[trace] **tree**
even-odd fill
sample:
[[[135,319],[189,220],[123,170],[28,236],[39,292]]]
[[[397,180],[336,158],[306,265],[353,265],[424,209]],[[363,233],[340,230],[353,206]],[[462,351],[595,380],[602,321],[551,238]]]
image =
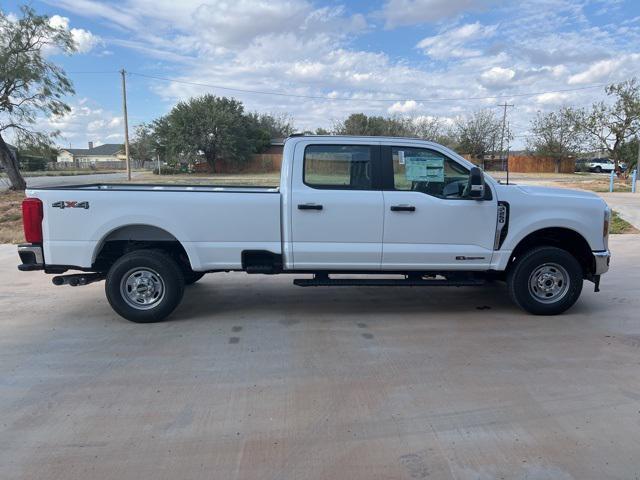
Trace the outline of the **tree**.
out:
[[[620,160],[626,164],[627,168],[625,174],[628,174],[638,167],[638,150],[640,142],[639,142],[637,136],[636,138],[625,142],[620,146]]]
[[[31,144],[29,139],[20,138],[16,145],[17,149],[17,153],[20,169],[24,171],[40,171],[46,169],[47,162],[55,162],[58,154],[59,150],[50,139],[48,139]]]
[[[249,115],[250,120],[252,120],[258,128],[265,131],[269,136],[269,138],[285,138],[293,134],[295,130],[291,118],[285,114],[261,114],[256,112]]]
[[[38,114],[49,116],[59,116],[69,112],[70,108],[63,100],[65,95],[74,93],[73,86],[62,69],[49,61],[43,54],[43,50],[52,48],[68,53],[75,51],[75,44],[69,31],[61,27],[55,27],[50,24],[48,17],[37,15],[31,7],[23,6],[21,9],[22,17],[17,19],[10,18],[0,11],[0,161],[6,170],[11,183],[11,188],[17,190],[26,189],[26,184],[19,170],[17,160],[10,151],[3,137],[4,133],[11,131],[18,141],[26,141],[32,144],[42,143],[47,144],[51,137],[33,129]]]
[[[135,127],[133,139],[130,143],[130,152],[131,158],[135,161],[137,166],[140,167],[144,166],[144,162],[152,162],[158,153],[159,149],[158,143],[155,137],[152,127],[147,124],[142,124]]]
[[[204,157],[214,171],[217,160],[221,158],[240,163],[245,162],[251,154],[259,151],[269,144],[270,135],[256,123],[255,117],[245,115],[242,103],[234,99],[206,94],[179,103],[166,115],[153,123],[153,127],[158,143],[163,145],[168,154],[176,156],[182,159],[192,160],[201,155]]]
[[[502,130],[502,124],[496,117],[493,111],[489,110],[478,110],[468,117],[457,118],[454,129],[454,133],[457,137],[458,147],[460,151],[473,155],[477,158],[489,154],[494,154],[501,138]],[[505,141],[510,140],[510,134],[506,133]]]
[[[565,158],[576,155],[581,150],[584,140],[584,135],[580,129],[576,127],[572,117],[572,113],[570,109],[566,107],[562,107],[556,112],[552,112],[545,114],[538,112],[531,124],[531,129],[532,137],[527,139],[527,148],[537,155],[549,157],[556,161],[556,173],[559,171],[560,161]]]
[[[606,151],[613,160],[616,170],[621,159],[621,149],[623,144],[628,141],[640,131],[640,85],[636,78],[619,83],[610,85],[605,88],[606,95],[614,99],[613,103],[600,102],[594,103],[590,109],[579,109],[571,111],[571,115],[576,127],[585,134],[593,148]]]
[[[342,135],[386,136],[414,136],[414,130],[411,119],[407,118],[374,116],[368,116],[363,113],[355,113],[350,115],[344,120],[334,125],[335,134]]]
[[[435,142],[453,149],[458,145],[454,136],[454,135],[442,120],[436,117],[419,117],[413,120],[413,136],[422,139]]]

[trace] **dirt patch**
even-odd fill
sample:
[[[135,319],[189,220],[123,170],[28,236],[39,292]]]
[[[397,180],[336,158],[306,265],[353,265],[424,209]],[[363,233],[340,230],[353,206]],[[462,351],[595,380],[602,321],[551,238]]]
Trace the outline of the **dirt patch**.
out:
[[[17,243],[24,242],[24,238],[22,220],[21,204],[24,197],[24,192],[14,192],[10,191],[0,193],[0,243]]]

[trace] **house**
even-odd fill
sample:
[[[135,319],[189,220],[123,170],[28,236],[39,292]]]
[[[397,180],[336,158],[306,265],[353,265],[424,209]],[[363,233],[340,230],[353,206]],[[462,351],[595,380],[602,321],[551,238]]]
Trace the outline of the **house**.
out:
[[[83,149],[61,148],[57,157],[57,162],[82,163],[89,163],[93,164],[103,162],[126,161],[124,146],[123,144],[105,144],[95,147],[92,142],[88,142],[88,149]]]

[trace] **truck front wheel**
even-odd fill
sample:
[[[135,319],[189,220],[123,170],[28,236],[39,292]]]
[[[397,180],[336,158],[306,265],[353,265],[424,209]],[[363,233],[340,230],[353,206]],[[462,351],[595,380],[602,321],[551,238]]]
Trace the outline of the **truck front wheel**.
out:
[[[525,253],[515,261],[508,274],[507,280],[509,292],[513,301],[526,311],[538,315],[554,315],[562,313],[571,307],[577,300],[580,295],[583,284],[583,275],[581,266],[574,256],[562,249],[554,247],[537,247]]]
[[[139,323],[149,323],[163,320],[177,307],[181,300],[184,292],[184,279],[183,274],[176,262],[168,255],[160,251],[150,250],[139,250],[127,254],[118,259],[112,266],[107,274],[105,288],[107,299],[114,310],[123,317],[131,321]]]

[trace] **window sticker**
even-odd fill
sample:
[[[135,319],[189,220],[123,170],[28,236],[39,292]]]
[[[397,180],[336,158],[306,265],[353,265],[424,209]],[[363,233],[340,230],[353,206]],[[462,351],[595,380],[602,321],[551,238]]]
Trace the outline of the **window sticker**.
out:
[[[405,175],[407,180],[414,182],[444,182],[444,159],[437,157],[427,158],[429,157],[405,157],[406,166],[405,169]]]
[[[404,151],[400,150],[399,152],[398,150],[398,157],[399,165],[405,165],[405,155]]]

